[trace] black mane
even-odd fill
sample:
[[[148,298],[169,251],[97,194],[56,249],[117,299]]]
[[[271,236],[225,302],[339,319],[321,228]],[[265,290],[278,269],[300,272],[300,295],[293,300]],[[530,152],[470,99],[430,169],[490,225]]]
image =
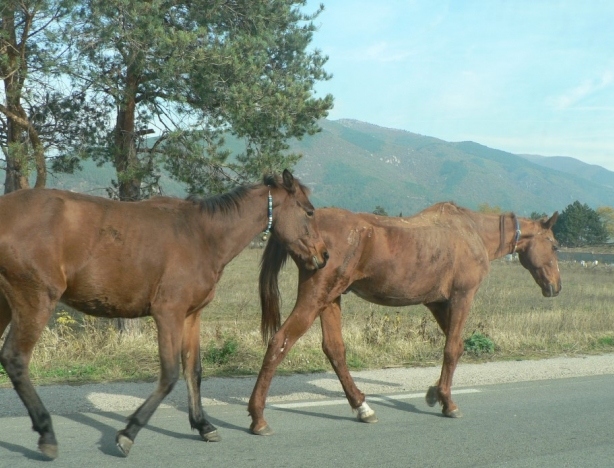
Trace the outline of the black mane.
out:
[[[218,213],[227,214],[238,211],[241,201],[248,196],[252,189],[259,186],[257,183],[253,185],[245,185],[239,186],[226,193],[215,195],[208,197],[201,197],[194,195],[189,195],[187,199],[200,207],[201,210],[209,214],[214,214]],[[263,178],[263,184],[272,187],[277,187],[281,186],[278,177],[271,175],[265,175]]]

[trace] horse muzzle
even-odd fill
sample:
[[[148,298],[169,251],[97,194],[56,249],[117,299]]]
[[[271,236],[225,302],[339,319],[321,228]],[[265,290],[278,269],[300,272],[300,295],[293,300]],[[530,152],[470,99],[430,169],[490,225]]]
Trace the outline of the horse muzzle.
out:
[[[562,288],[562,287],[559,281],[558,285],[553,285],[555,284],[550,283],[545,287],[542,288],[542,293],[544,297],[557,297],[560,292]]]
[[[312,265],[314,270],[318,270],[325,267],[329,258],[329,256],[328,251],[324,250],[321,256],[321,261],[320,258],[319,260],[317,255],[312,256]]]

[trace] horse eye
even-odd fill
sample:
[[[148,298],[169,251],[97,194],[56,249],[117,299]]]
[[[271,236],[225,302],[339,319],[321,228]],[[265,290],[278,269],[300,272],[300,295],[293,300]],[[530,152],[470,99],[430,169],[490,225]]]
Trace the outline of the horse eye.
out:
[[[307,216],[311,218],[312,216],[313,218],[314,212],[313,210],[312,210],[307,210],[306,212]]]
[[[552,250],[556,252],[557,251],[559,250],[558,246],[554,245],[552,246]]]

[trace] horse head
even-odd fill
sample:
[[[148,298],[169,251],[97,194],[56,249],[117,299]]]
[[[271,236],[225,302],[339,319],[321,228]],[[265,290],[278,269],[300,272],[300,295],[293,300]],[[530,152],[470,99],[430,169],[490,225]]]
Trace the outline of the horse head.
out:
[[[309,190],[297,181],[288,170],[284,170],[280,181],[275,185],[276,189],[273,198],[272,221],[271,225],[274,234],[285,247],[290,255],[297,261],[301,262],[308,270],[316,270],[324,267],[328,259],[328,252],[325,244],[318,230],[314,213],[315,209],[308,197]]]
[[[542,288],[542,294],[546,297],[553,297],[558,295],[561,289],[561,281],[560,274],[556,252],[558,249],[558,244],[552,231],[552,227],[555,223],[558,217],[558,212],[556,212],[549,218],[546,217],[538,221],[524,220],[522,234],[518,242],[517,249],[520,262],[531,274],[536,282]],[[525,223],[531,223],[527,226]]]

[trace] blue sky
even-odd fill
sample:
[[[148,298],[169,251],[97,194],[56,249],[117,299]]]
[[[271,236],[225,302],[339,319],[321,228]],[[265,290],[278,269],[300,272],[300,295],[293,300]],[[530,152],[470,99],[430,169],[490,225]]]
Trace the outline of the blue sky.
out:
[[[326,9],[315,21],[319,27],[311,45],[330,57],[325,68],[334,78],[316,85],[317,94],[333,93],[335,104],[329,119],[351,118],[386,127],[401,129],[450,141],[471,140],[495,148],[516,153],[569,156],[614,170],[614,1],[496,0],[322,0]],[[304,12],[314,12],[320,2],[309,1]]]

